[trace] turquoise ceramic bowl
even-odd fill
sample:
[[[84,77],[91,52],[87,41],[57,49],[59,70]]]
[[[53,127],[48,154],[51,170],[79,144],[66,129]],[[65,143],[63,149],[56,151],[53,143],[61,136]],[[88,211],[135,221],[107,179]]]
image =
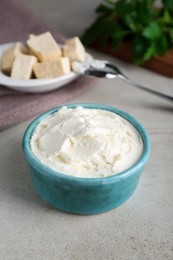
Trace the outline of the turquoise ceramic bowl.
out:
[[[30,146],[30,140],[35,129],[42,119],[54,112],[58,111],[61,107],[54,108],[38,117],[30,124],[25,133],[23,139],[23,149],[25,157],[29,165],[31,171],[33,183],[36,190],[42,199],[46,201],[54,207],[64,211],[79,214],[95,214],[107,211],[117,207],[126,202],[136,189],[140,175],[149,157],[150,151],[150,143],[149,138],[143,126],[128,114],[113,107],[107,105],[97,104],[78,104],[66,105],[70,108],[74,108],[79,105],[91,109],[101,109],[113,112],[121,116],[131,122],[141,135],[143,142],[143,153],[137,163],[130,168],[118,174],[109,177],[99,178],[83,178],[70,176],[57,172],[46,166],[37,159],[32,152]]]

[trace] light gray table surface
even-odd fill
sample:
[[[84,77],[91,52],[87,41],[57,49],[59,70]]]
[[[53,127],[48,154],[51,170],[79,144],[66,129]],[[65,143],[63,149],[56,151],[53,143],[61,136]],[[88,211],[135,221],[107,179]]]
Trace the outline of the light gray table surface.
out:
[[[32,118],[0,133],[0,259],[7,260],[39,259],[86,260],[143,260],[148,259],[152,260],[173,259],[173,104],[131,87],[119,80],[106,80],[102,79],[86,93],[70,102],[94,102],[112,105],[129,113],[142,123],[150,136],[152,148],[150,159],[142,175],[136,191],[132,197],[123,205],[118,208],[103,214],[88,216],[82,216],[64,213],[53,208],[40,199],[32,186],[31,177],[22,153],[21,142],[23,134],[27,126],[32,120]],[[116,64],[131,78],[150,87],[173,95],[173,80],[151,72],[142,68],[138,68],[102,54],[91,51],[93,55],[99,58],[107,59]],[[35,1],[31,1],[32,5],[32,9]],[[38,4],[36,0],[35,9]]]

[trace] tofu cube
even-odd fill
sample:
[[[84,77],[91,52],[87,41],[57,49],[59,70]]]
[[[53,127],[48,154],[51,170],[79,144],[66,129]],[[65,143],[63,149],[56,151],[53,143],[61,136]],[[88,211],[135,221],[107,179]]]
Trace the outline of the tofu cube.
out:
[[[18,42],[3,52],[1,62],[1,69],[5,74],[10,75],[14,60],[17,54],[21,53],[27,54],[28,53],[28,49],[22,44],[19,42]]]
[[[81,62],[85,60],[85,49],[80,40],[78,37],[73,37],[75,38],[68,39],[65,43],[65,44],[63,48],[63,52],[64,56],[70,57],[69,58],[71,62],[76,61],[77,61]]]
[[[38,59],[40,61],[57,60],[61,55],[61,50],[59,46],[54,39],[50,32],[48,32],[35,36],[31,35],[29,39],[27,40],[27,44],[30,49],[32,52]]]
[[[69,58],[65,57],[62,57],[58,59],[60,60],[55,60],[47,61],[39,63],[36,63],[33,68],[34,73],[37,79],[38,78],[53,78],[62,76],[67,74],[70,73],[71,69],[70,68],[70,63]]]
[[[34,38],[38,36],[34,34],[33,34],[29,34],[29,39],[33,39]]]
[[[36,57],[31,55],[18,54],[15,59],[13,65],[11,75],[12,78],[19,79],[24,79],[26,80],[31,78],[32,74],[32,70],[33,66],[37,61]]]

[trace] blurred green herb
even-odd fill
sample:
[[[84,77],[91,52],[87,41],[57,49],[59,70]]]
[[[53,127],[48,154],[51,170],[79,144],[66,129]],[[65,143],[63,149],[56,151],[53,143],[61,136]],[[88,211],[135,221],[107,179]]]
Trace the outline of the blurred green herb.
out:
[[[102,4],[100,4],[96,10],[97,15],[98,15],[95,21],[86,31],[82,38],[83,43],[87,45],[90,44],[96,40],[101,46],[106,43],[110,43],[113,49],[117,49],[123,40],[131,43],[134,60],[135,64],[141,64],[148,60],[155,55],[164,55],[169,49],[173,48],[173,0],[162,0],[162,5],[159,9],[154,6],[155,0],[104,0]]]

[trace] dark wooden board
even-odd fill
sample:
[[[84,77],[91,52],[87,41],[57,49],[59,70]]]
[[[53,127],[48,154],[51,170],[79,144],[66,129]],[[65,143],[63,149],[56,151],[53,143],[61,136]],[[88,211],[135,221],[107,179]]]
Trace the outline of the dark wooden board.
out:
[[[173,50],[168,52],[163,56],[156,56],[152,58],[148,61],[143,64],[142,66],[146,68],[161,74],[165,76],[172,77],[173,77]],[[112,50],[112,48],[110,44],[106,44],[103,46],[101,48],[97,42],[94,42],[94,43],[90,45],[90,47],[97,50],[116,57],[128,62],[132,62],[132,54],[130,46],[128,43],[122,43],[118,49],[116,50]]]

